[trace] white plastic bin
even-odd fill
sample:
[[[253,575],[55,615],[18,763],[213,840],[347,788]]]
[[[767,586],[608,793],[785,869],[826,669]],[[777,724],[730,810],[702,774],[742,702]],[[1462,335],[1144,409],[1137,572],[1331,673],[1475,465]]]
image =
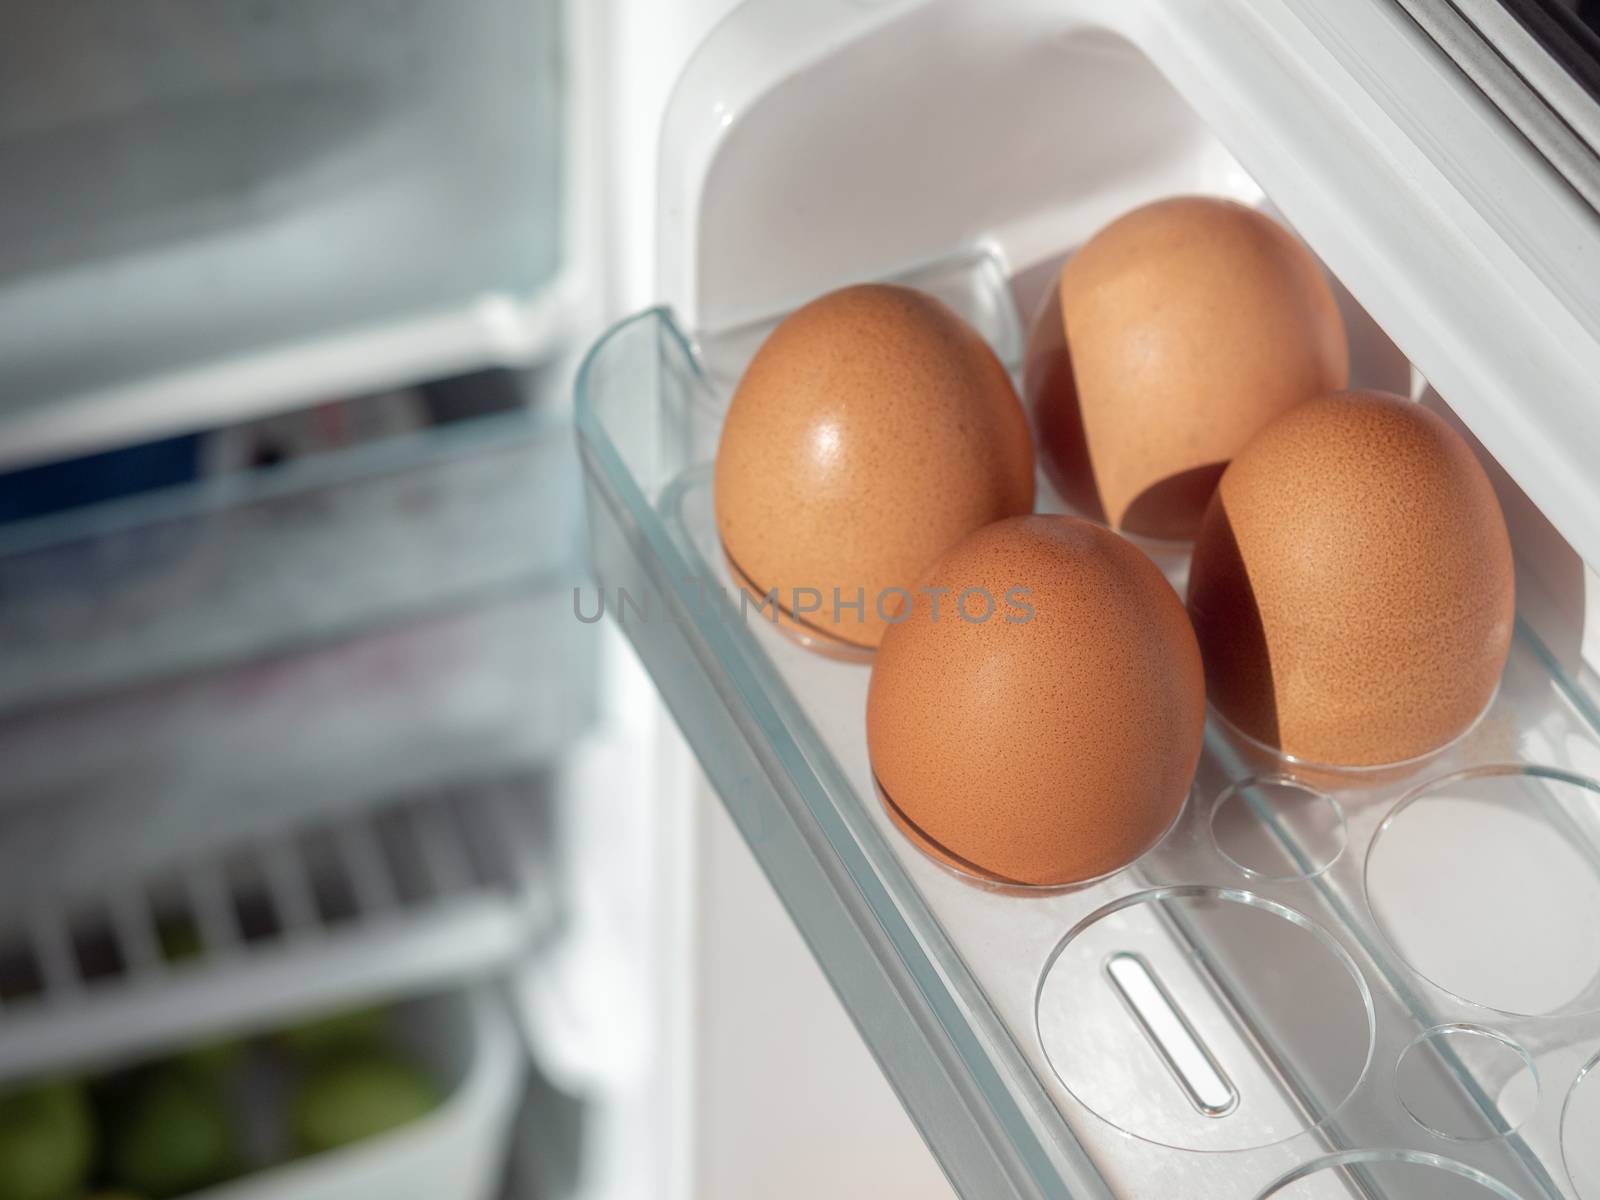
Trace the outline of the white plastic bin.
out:
[[[341,1149],[293,1161],[197,1194],[192,1200],[412,1200],[485,1200],[498,1188],[526,1060],[508,1010],[488,986],[422,999],[404,1007],[397,1016],[399,1044],[432,1070],[450,1092],[444,1103],[428,1116],[392,1132]]]

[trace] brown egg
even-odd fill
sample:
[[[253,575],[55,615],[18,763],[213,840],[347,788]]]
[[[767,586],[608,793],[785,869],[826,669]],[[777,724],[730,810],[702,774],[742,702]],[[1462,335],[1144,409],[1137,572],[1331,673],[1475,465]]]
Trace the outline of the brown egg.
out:
[[[1076,884],[1118,870],[1152,847],[1174,822],[1188,794],[1201,751],[1205,711],[1201,658],[1180,600],[1159,570],[1137,547],[1099,525],[1065,516],[1027,516],[995,523],[969,536],[938,561],[923,578],[911,613],[887,632],[875,661],[868,694],[867,733],[873,772],[888,812],[919,847],[950,864],[993,880],[1032,885]]]
[[[1492,486],[1467,444],[1438,416],[1396,395],[1352,392],[1310,400],[1274,422],[1238,455],[1223,476],[1196,541],[1187,601],[1206,663],[1209,696],[1218,710],[1245,733],[1296,758],[1320,764],[1360,766],[1394,763],[1433,751],[1465,731],[1489,704],[1507,657],[1514,616],[1514,571],[1507,529]]]
[[[1082,511],[1131,532],[1161,538],[1191,538],[1225,464],[1269,421],[1299,401],[1348,384],[1347,337],[1335,298],[1314,257],[1279,224],[1252,209],[1224,200],[1187,196],[1158,202],[1128,213],[1098,233],[1068,261],[1031,334],[1025,384],[1047,470],[1061,494]]]
[[[741,584],[760,597],[776,589],[780,608],[827,649],[870,653],[925,566],[966,534],[1000,518],[1032,511],[1035,481],[1032,441],[1019,400],[1005,368],[981,336],[948,307],[929,295],[897,285],[862,285],[833,292],[798,309],[780,324],[761,347],[737,387],[721,436],[715,472],[715,507],[723,547]]]

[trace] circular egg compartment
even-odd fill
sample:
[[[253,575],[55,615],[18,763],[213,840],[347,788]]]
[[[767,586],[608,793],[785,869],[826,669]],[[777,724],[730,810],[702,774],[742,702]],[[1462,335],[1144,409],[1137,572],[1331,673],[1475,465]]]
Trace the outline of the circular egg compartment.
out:
[[[1561,1115],[1561,1139],[1564,1162],[1573,1187],[1581,1200],[1600,1200],[1600,1055],[1596,1055],[1580,1070],[1565,1099]]]
[[[1183,884],[1116,899],[1077,923],[1048,957],[1034,1000],[1038,1041],[1053,1072],[1072,1097],[1108,1124],[1145,1141],[1189,1152],[1257,1150],[1329,1124],[1345,1137],[1343,1105],[1402,1114],[1401,1144],[1486,1144],[1475,1167],[1427,1151],[1353,1152],[1292,1172],[1262,1195],[1321,1196],[1358,1181],[1381,1195],[1516,1196],[1516,1192],[1479,1167],[1530,1153],[1505,1144],[1540,1117],[1548,1124],[1568,1087],[1568,1066],[1543,1079],[1536,1053],[1481,1019],[1446,1021],[1400,1041],[1407,1017],[1375,1014],[1363,970],[1328,931],[1293,906],[1297,895],[1375,887],[1372,914],[1399,961],[1389,966],[1444,995],[1423,1002],[1442,1016],[1508,1016],[1556,1058],[1595,1032],[1584,1020],[1550,1032],[1544,1017],[1570,1018],[1592,1013],[1600,953],[1582,934],[1600,908],[1600,866],[1588,831],[1600,827],[1600,788],[1585,777],[1550,768],[1501,763],[1450,772],[1395,797],[1395,785],[1322,790],[1281,772],[1205,786],[1216,798],[1196,801],[1174,865],[1213,876],[1192,855],[1204,846],[1253,890]],[[1578,1197],[1600,1200],[1600,1062],[1598,1055],[1571,1088],[1561,1115],[1562,1153]],[[1273,1078],[1243,1079],[1258,1059],[1236,1031],[1270,1029],[1274,1061],[1294,1067],[1295,1104],[1275,1108]],[[1292,1008],[1307,992],[1325,998],[1326,1010],[1308,1027]],[[1227,945],[1254,947],[1256,956],[1221,964],[1211,950]],[[1284,962],[1293,962],[1296,987],[1275,996]],[[1445,894],[1429,907],[1411,903],[1417,890]],[[1354,849],[1346,806],[1362,813]],[[1369,1068],[1358,1045],[1378,1052]],[[1136,873],[1163,870],[1142,859]],[[1342,879],[1322,884],[1336,866]]]
[[[1536,1063],[1526,1050],[1506,1035],[1482,1026],[1463,1023],[1438,1026],[1424,1031],[1405,1048],[1395,1066],[1395,1090],[1401,1104],[1421,1128],[1450,1141],[1481,1141],[1506,1135],[1520,1129],[1539,1107],[1540,1083]],[[1460,1083],[1460,1088],[1442,1089],[1437,1085],[1442,1078]]]
[[[771,612],[773,625],[788,638],[809,651],[840,661],[859,663],[872,663],[877,647],[842,637],[806,619],[804,615],[773,600],[767,605],[768,597],[778,595],[775,590],[764,589],[748,575],[723,545],[722,558],[740,596],[739,604],[748,604]],[[824,600],[818,592],[818,605]],[[797,593],[793,598],[797,603],[799,598]]]
[[[1248,891],[1184,885],[1133,894],[1096,910],[1073,927],[1050,954],[1036,987],[1035,1012],[1038,1039],[1059,1082],[1086,1108],[1125,1133],[1175,1149],[1212,1152],[1248,1150],[1282,1142],[1322,1123],[1356,1091],[1375,1046],[1373,1001],[1361,972],[1342,945],[1302,913]],[[1287,1095],[1272,1067],[1255,1050],[1249,1029],[1273,1031],[1277,1058],[1295,1063],[1294,1096]],[[1229,959],[1181,947],[1249,947],[1252,953]],[[1300,1003],[1308,991],[1319,998],[1317,1020],[1304,1021]]]
[[[1394,761],[1367,765],[1348,765],[1318,762],[1293,755],[1244,731],[1208,700],[1207,707],[1208,719],[1215,723],[1248,760],[1261,764],[1268,764],[1279,771],[1302,780],[1332,787],[1349,786],[1359,787],[1376,786],[1411,776],[1444,759],[1468,742],[1494,708],[1498,697],[1498,688],[1488,702],[1469,724],[1448,741],[1413,757]]]
[[[1343,855],[1347,842],[1347,824],[1343,808],[1333,796],[1286,776],[1250,777],[1224,787],[1211,808],[1209,826],[1213,844],[1222,857],[1248,876],[1276,882],[1313,878],[1327,870]]]
[[[1374,1150],[1341,1152],[1316,1159],[1279,1178],[1258,1195],[1257,1200],[1327,1200],[1334,1197],[1424,1197],[1453,1200],[1522,1200],[1518,1195],[1488,1175],[1468,1165],[1430,1153],[1406,1151]]]
[[[1093,878],[1062,884],[1028,884],[1000,878],[986,873],[970,862],[952,853],[924,834],[893,800],[874,776],[875,793],[885,815],[910,844],[941,869],[965,883],[994,893],[1024,897],[1042,897],[1083,892],[1123,873],[1133,864],[1126,864]],[[1192,787],[1169,824],[1155,840],[1145,856],[1155,853],[1173,836],[1197,801],[1195,791]]]
[[[1510,764],[1471,768],[1422,785],[1400,800],[1377,829],[1366,855],[1364,886],[1373,921],[1398,958],[1421,977],[1463,1003],[1516,1016],[1559,1016],[1600,1011],[1600,940],[1595,917],[1600,911],[1600,859],[1593,831],[1600,828],[1600,786],[1581,776],[1550,768]]]

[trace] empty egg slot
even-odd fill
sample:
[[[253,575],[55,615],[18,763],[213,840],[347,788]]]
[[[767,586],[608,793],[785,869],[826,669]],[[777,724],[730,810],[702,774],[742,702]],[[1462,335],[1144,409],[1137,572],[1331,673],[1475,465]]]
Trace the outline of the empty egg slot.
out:
[[[1470,768],[1422,784],[1399,801],[1376,830],[1367,852],[1364,880],[1367,900],[1378,928],[1401,961],[1438,988],[1475,1006],[1524,1017],[1600,1012],[1600,946],[1592,936],[1592,913],[1600,909],[1600,856],[1590,832],[1600,810],[1600,783],[1589,777],[1550,766],[1506,763]]]
[[[1140,1028],[1144,1036],[1196,1109],[1210,1118],[1228,1115],[1238,1105],[1239,1095],[1225,1072],[1144,959],[1136,953],[1118,952],[1107,959],[1104,973],[1123,1005]]]
[[[1088,914],[1062,938],[1044,965],[1035,1000],[1038,1038],[1056,1078],[1079,1103],[1115,1127],[1138,1138],[1180,1150],[1231,1151],[1258,1149],[1315,1128],[1348,1101],[1365,1074],[1374,1046],[1372,1001],[1358,967],[1337,942],[1303,915],[1262,897],[1233,890],[1187,885],[1134,893]]]
[[[1578,1073],[1563,1104],[1561,1116],[1562,1153],[1573,1186],[1581,1200],[1600,1200],[1600,1111],[1600,1054],[1596,1054]]]
[[[1212,839],[1219,853],[1246,875],[1279,881],[1314,878],[1333,865],[1342,856],[1348,835],[1343,809],[1335,798],[1288,777],[1251,777],[1231,784],[1219,794],[1212,808],[1210,823]]]
[[[1401,1054],[1395,1068],[1395,1089],[1402,1106],[1420,1126],[1449,1141],[1478,1141],[1506,1135],[1521,1127],[1539,1105],[1539,1073],[1530,1053],[1506,1035],[1483,1026],[1461,1023],[1434,1027],[1417,1036]]]
[[[1401,1196],[1418,1200],[1523,1200],[1502,1182],[1469,1165],[1430,1153],[1405,1150],[1359,1150],[1338,1152],[1306,1163],[1269,1184],[1255,1200],[1332,1200],[1349,1196],[1350,1200],[1398,1200]]]

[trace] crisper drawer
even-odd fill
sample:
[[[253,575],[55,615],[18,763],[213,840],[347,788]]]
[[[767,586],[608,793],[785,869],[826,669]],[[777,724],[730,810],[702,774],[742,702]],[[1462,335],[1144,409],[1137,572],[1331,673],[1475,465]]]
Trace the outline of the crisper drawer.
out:
[[[771,5],[727,36],[726,81],[692,70],[681,92],[684,146],[664,150],[663,270],[674,304],[622,323],[593,350],[577,387],[592,555],[604,601],[635,645],[721,796],[959,1193],[967,1197],[1576,1198],[1600,1197],[1600,944],[1593,935],[1600,904],[1600,686],[1576,646],[1540,638],[1525,611],[1494,703],[1470,733],[1432,757],[1387,771],[1328,772],[1262,753],[1210,719],[1200,769],[1180,819],[1153,850],[1112,877],[1068,889],[1031,889],[975,880],[924,854],[900,833],[876,794],[865,736],[868,666],[809,653],[741,597],[721,548],[712,501],[713,460],[732,387],[771,324],[797,301],[852,280],[889,277],[939,295],[983,334],[1014,375],[1022,365],[1022,319],[1062,259],[1112,216],[1156,196],[1197,191],[1279,211],[1343,281],[1353,385],[1395,390],[1456,413],[1485,438],[1505,427],[1490,382],[1530,383],[1594,349],[1592,336],[1549,356],[1550,328],[1519,345],[1527,367],[1479,348],[1490,379],[1462,380],[1462,330],[1491,319],[1481,290],[1471,307],[1400,270],[1411,258],[1375,259],[1404,233],[1424,261],[1433,248],[1399,191],[1365,207],[1343,190],[1359,138],[1344,122],[1359,101],[1285,89],[1274,97],[1315,129],[1327,159],[1285,154],[1284,110],[1265,111],[1267,57],[1225,57],[1245,31],[1288,61],[1287,34],[1218,4],[1190,23],[1179,5],[1027,4],[1005,10],[931,0],[815,36]],[[1595,531],[1567,501],[1588,494],[1565,456],[1547,478],[1523,483],[1578,545]],[[1509,460],[1559,433],[1533,398],[1493,452]],[[1181,592],[1187,547],[1145,546]],[[785,66],[750,86],[755,45]],[[919,69],[884,89],[882,72],[909,61]],[[1593,422],[1593,410],[1575,405],[1572,428]],[[1043,484],[1040,509],[1065,508]],[[697,116],[724,113],[718,132]]]
[[[446,785],[522,772],[573,741],[593,721],[597,638],[574,636],[569,587],[580,566],[579,490],[570,423],[519,413],[447,426],[422,434],[0,530],[0,757],[7,765],[0,792],[8,833],[0,852],[0,892],[13,898],[44,885],[61,892],[278,828]]]
[[[346,1197],[482,1200],[500,1194],[514,1120],[522,1100],[527,1060],[512,1013],[492,985],[482,983],[414,994],[384,1007],[301,1014],[291,1023],[245,1026],[223,1041],[190,1042],[174,1054],[64,1065],[32,1079],[6,1081],[8,1153],[0,1162],[11,1195],[135,1195],[131,1189],[214,1200],[339,1200]],[[328,1133],[329,1117],[373,1120],[370,1096],[399,1096],[386,1124],[381,1109],[366,1135],[311,1149],[305,1143],[309,1125]]]

